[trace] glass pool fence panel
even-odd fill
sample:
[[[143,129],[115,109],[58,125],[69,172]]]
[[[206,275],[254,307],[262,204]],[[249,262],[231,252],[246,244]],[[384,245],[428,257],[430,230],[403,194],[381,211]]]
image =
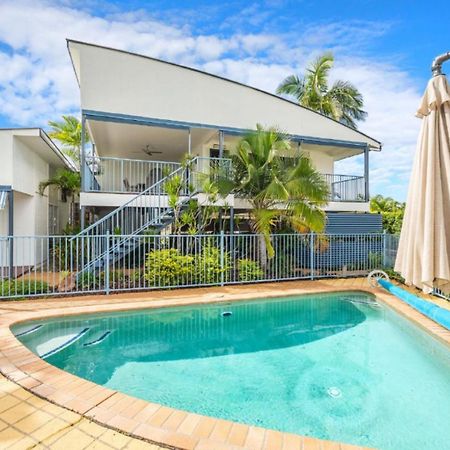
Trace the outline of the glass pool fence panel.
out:
[[[23,297],[115,292],[197,286],[208,286],[240,283],[333,277],[363,276],[373,269],[392,268],[398,239],[393,236],[382,234],[272,234],[268,243],[262,235],[250,234],[163,235],[157,234],[125,235],[108,233],[100,235],[9,237],[0,237],[0,298],[19,298]]]

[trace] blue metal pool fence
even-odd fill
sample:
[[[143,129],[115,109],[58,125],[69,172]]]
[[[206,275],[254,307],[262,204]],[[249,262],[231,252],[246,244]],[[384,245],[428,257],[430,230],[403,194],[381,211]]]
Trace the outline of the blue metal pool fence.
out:
[[[292,234],[271,234],[269,245],[273,246],[274,256],[269,259],[264,236],[255,234],[232,234],[176,235],[144,234],[140,235],[38,236],[0,237],[0,299],[40,296],[51,296],[96,293],[106,293],[183,287],[206,286],[273,281],[364,276],[373,269],[393,268],[398,242],[398,236],[377,233],[355,234]]]

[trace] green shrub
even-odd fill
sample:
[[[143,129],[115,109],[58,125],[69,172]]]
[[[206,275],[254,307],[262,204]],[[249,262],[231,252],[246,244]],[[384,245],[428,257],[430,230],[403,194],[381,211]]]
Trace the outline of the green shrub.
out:
[[[249,259],[239,259],[237,263],[239,280],[242,281],[253,281],[263,278],[264,273],[259,263],[253,260]]]
[[[187,255],[183,255],[176,249],[170,248],[172,249],[154,250],[147,254],[145,264],[145,272],[144,277],[149,284],[153,286],[174,286],[184,284],[186,284],[192,275],[194,257]]]
[[[368,257],[368,263],[370,268],[378,268],[382,267],[382,254],[377,252],[369,252]]]
[[[104,273],[94,273],[86,271],[81,274],[81,275],[77,277],[77,289],[88,290],[93,289],[97,289],[101,288],[104,284]]]
[[[109,274],[109,279],[110,287],[113,288],[122,288],[127,287],[128,283],[128,280],[131,278],[122,270],[117,269],[115,270],[111,270]]]
[[[212,284],[222,282],[222,274],[224,280],[226,282],[230,268],[230,257],[228,252],[224,252],[223,259],[223,267],[221,263],[221,252],[219,248],[208,245],[202,248],[201,253],[196,255],[194,259],[194,274],[196,282],[200,284]]]
[[[50,287],[48,283],[43,281],[30,279],[26,280],[6,280],[0,281],[0,297],[21,296],[25,297],[29,295],[38,294],[44,294],[50,292]]]
[[[395,280],[401,283],[404,283],[405,281],[403,277],[397,272],[392,269],[388,268],[383,268],[383,269],[389,277],[390,279]]]

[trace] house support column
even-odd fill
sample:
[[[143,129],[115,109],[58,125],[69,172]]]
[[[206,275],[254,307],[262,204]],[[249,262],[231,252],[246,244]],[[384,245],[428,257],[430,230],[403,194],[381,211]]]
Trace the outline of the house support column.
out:
[[[230,221],[229,230],[230,234],[234,234],[234,208],[232,205],[230,208]]]
[[[85,141],[86,125],[86,121],[85,116],[86,115],[82,114],[81,123],[81,137],[80,160],[80,164],[81,186],[81,191],[88,191],[87,187],[88,185],[86,176],[87,176],[86,166],[85,147],[86,143]]]
[[[224,148],[224,132],[223,130],[219,130],[219,158],[223,158]],[[222,219],[223,213],[222,208],[219,208],[219,224],[220,230],[222,233],[223,229]],[[221,163],[219,160],[219,168]]]
[[[188,131],[188,153],[189,157],[191,156],[192,152],[192,143],[191,128],[189,128]]]
[[[82,192],[86,192],[88,190],[87,169],[85,150],[86,141],[85,137],[86,129],[86,119],[84,114],[82,114],[81,123],[81,137],[80,160],[81,189]],[[84,207],[80,207],[80,225],[82,231],[85,227],[85,211]],[[74,226],[73,222],[71,225]],[[73,218],[73,212],[72,215]]]
[[[223,158],[224,148],[224,132],[223,130],[219,130],[219,158]]]
[[[9,279],[13,279],[14,275],[14,237],[13,239],[14,233],[14,195],[11,187],[8,193],[8,225],[9,247]]]
[[[365,201],[368,202],[370,198],[369,187],[369,146],[367,145],[364,150],[364,173],[365,193]]]
[[[85,226],[85,212],[86,214],[85,206],[81,206],[80,209],[80,224],[81,230],[84,230]]]

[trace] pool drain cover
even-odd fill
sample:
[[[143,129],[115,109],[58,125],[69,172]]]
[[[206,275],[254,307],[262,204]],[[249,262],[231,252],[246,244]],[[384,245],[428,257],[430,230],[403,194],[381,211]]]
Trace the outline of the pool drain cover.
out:
[[[331,387],[327,389],[327,391],[328,395],[333,398],[337,398],[341,397],[342,394],[340,390],[336,387]]]

